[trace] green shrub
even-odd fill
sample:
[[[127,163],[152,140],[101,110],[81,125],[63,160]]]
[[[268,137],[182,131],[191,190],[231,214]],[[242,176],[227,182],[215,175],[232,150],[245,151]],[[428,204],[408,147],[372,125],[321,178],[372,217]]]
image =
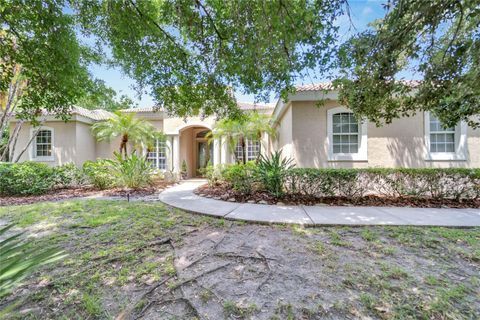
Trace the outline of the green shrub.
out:
[[[21,163],[0,163],[0,194],[5,195],[35,195],[42,194],[50,190],[55,186],[54,169],[46,164],[34,162],[25,162]]]
[[[257,167],[257,173],[259,180],[267,191],[273,195],[278,197],[283,195],[283,187],[285,178],[287,173],[293,166],[293,159],[286,159],[281,156],[281,150],[275,152],[268,158],[262,155],[260,156]]]
[[[125,159],[122,158],[121,154],[116,153],[116,159],[112,163],[112,172],[116,178],[118,185],[130,188],[135,189],[147,186],[152,183],[152,176],[153,170],[150,163],[143,157],[137,156],[137,154],[133,153]]]
[[[247,162],[246,164],[238,163],[226,166],[221,170],[221,175],[224,181],[231,186],[234,191],[239,192],[246,194],[251,194],[254,188],[256,182],[255,175],[256,170],[256,166],[254,162]]]
[[[79,186],[83,184],[88,180],[83,171],[83,170],[79,169],[74,163],[69,163],[61,166],[54,167],[54,176],[55,186],[60,187],[72,187]]]
[[[98,159],[95,161],[86,161],[83,165],[83,172],[87,177],[90,182],[97,188],[101,189],[105,189],[114,186],[116,182],[116,178],[112,173],[112,160],[102,159]]]
[[[428,197],[443,199],[474,199],[480,197],[480,169],[448,168],[444,169],[432,168],[408,168],[391,169],[387,168],[351,169],[325,169],[300,168],[288,170],[286,177],[286,187],[288,192],[302,194],[317,197],[335,196],[360,197],[367,193],[380,194],[392,197],[408,196],[421,198]]]

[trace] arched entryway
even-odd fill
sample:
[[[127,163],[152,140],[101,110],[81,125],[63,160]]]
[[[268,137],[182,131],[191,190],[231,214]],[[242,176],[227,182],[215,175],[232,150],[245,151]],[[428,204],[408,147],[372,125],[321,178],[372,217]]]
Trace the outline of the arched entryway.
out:
[[[179,131],[180,157],[180,164],[181,168],[186,164],[186,177],[189,178],[201,176],[202,168],[205,168],[209,163],[213,163],[213,143],[208,143],[208,134],[211,130],[204,126],[195,125],[195,126],[186,127]]]

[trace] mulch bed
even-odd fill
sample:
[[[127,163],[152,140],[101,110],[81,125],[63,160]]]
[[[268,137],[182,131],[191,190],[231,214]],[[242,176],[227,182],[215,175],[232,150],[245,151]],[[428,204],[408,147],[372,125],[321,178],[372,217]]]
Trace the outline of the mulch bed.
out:
[[[42,195],[20,196],[0,196],[0,206],[5,206],[29,204],[41,202],[54,201],[59,201],[74,198],[94,196],[105,197],[127,197],[128,194],[131,198],[138,197],[142,197],[154,194],[164,189],[173,183],[163,181],[155,183],[155,185],[144,188],[134,190],[121,188],[114,188],[106,190],[100,190],[89,186],[74,188],[56,189]]]
[[[473,200],[469,199],[458,200],[450,199],[419,198],[409,197],[402,197],[392,198],[384,196],[374,195],[369,195],[357,198],[337,197],[315,197],[298,194],[288,194],[280,198],[275,197],[263,191],[257,191],[249,195],[241,194],[234,191],[222,185],[214,186],[204,185],[195,190],[195,194],[206,197],[233,202],[268,204],[305,205],[314,205],[323,204],[333,206],[376,206],[399,207],[439,208],[480,208],[480,199]]]

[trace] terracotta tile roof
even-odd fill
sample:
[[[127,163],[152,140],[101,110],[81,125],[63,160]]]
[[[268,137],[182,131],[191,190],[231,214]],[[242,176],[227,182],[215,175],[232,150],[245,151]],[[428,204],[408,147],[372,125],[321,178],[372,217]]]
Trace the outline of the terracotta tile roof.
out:
[[[331,82],[322,82],[320,83],[314,83],[302,85],[299,85],[295,86],[297,92],[315,91],[324,90],[333,90],[333,86]]]
[[[273,109],[275,105],[267,104],[262,104],[246,102],[237,102],[237,104],[241,110],[264,110]],[[148,112],[163,111],[163,109],[161,108],[149,107],[142,107],[140,108],[123,109],[120,111],[125,112],[138,112],[136,113]]]
[[[330,82],[321,82],[319,83],[313,83],[295,86],[297,92],[315,91],[326,90],[334,90],[333,84]],[[413,88],[418,86],[422,83],[421,82],[420,80],[399,80],[398,82],[402,83]]]
[[[72,108],[72,114],[77,114],[96,121],[105,120],[111,117],[112,113],[108,111],[101,109],[91,110],[76,106]]]
[[[262,104],[246,102],[237,102],[238,107],[242,110],[260,110],[273,109],[274,107],[274,105],[268,104]]]

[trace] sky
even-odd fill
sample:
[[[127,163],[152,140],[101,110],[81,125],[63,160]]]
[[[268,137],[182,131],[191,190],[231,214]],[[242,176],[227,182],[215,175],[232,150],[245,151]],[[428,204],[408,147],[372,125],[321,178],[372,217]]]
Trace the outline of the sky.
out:
[[[345,40],[354,33],[362,31],[366,29],[369,23],[384,16],[385,12],[382,5],[386,0],[349,0],[351,15],[351,20],[354,26],[351,27],[350,19],[346,15],[339,18],[337,22],[340,27],[340,41]],[[97,66],[91,66],[90,70],[94,77],[105,81],[107,85],[111,87],[117,92],[119,96],[124,94],[128,96],[141,107],[149,107],[155,104],[153,98],[149,95],[144,93],[140,98],[133,88],[134,81],[123,74],[120,69]],[[254,102],[254,97],[251,95],[245,95],[237,91],[235,94],[238,101],[247,102]],[[270,94],[270,102],[273,103],[276,98],[276,93]],[[300,79],[296,84],[303,84],[306,82]],[[313,79],[316,81],[321,81],[321,79]]]

